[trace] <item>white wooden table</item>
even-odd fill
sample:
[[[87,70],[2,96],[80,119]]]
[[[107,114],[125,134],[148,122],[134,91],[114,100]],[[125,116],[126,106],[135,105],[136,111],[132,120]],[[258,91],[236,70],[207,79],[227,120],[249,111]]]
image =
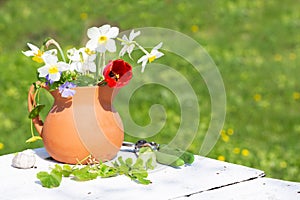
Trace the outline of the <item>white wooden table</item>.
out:
[[[34,149],[37,160],[35,164],[36,168],[26,169],[18,169],[11,166],[11,162],[14,156],[13,154],[4,155],[0,157],[0,200],[32,200],[39,199],[46,200],[50,199],[59,200],[78,199],[82,200],[103,199],[133,199],[141,200],[156,199],[160,200],[167,199],[190,200],[199,199],[220,199],[224,200],[235,199],[242,200],[253,199],[282,199],[293,200],[300,199],[300,183],[284,181],[268,178],[264,178],[264,172],[259,170],[229,163],[219,161],[207,158],[196,156],[195,161],[192,165],[176,168],[163,166],[159,166],[154,170],[149,172],[149,178],[153,183],[149,185],[143,185],[135,183],[125,176],[119,176],[111,178],[98,178],[95,180],[84,182],[78,182],[64,177],[61,184],[58,188],[51,189],[43,188],[35,175],[40,171],[50,171],[49,168],[54,166],[55,162],[45,158],[50,157],[43,147],[38,149]],[[121,150],[119,154],[125,157],[134,156],[133,153]]]

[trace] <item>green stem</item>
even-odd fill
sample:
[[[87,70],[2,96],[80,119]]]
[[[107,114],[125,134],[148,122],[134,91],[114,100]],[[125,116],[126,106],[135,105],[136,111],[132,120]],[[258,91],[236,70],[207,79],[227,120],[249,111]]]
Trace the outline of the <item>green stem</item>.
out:
[[[140,49],[147,55],[150,53],[147,51],[140,45],[135,41],[131,41]]]
[[[59,51],[64,62],[66,62],[66,60],[64,56],[64,54],[60,46],[54,39],[51,39],[46,42],[46,46],[47,48],[52,44],[56,46]]]
[[[34,137],[33,124],[32,119],[30,120],[31,124],[31,133],[32,137]]]
[[[96,67],[95,80],[98,81],[100,72],[101,68],[100,70],[101,66],[101,61],[102,53],[99,52],[98,57],[97,55],[98,59],[97,66]]]
[[[101,67],[100,70],[101,68],[100,74],[102,74],[105,66],[105,51],[102,55],[102,60]]]

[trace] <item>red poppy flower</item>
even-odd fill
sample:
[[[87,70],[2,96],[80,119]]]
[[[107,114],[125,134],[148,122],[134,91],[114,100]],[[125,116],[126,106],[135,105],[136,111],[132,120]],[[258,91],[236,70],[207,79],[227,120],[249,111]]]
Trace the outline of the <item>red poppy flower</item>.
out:
[[[106,67],[105,67],[103,72],[104,78],[104,79],[107,83],[109,87],[122,87],[128,84],[130,80],[132,77],[132,68],[130,64],[121,59],[117,59],[119,60],[110,61]]]

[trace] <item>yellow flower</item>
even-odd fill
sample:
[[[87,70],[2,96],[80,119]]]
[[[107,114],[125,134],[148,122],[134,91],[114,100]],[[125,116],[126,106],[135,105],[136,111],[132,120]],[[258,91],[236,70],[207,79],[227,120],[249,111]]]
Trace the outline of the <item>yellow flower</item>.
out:
[[[287,163],[285,161],[281,161],[280,164],[281,169],[282,168],[286,168],[287,167]]]
[[[249,150],[245,149],[244,148],[241,152],[242,155],[246,157],[249,156]]]
[[[256,102],[261,101],[261,97],[262,98],[260,94],[255,94],[254,97],[253,97]]]
[[[83,20],[86,20],[88,16],[88,14],[84,12],[80,14],[80,18]]]
[[[290,61],[291,60],[295,60],[296,58],[296,54],[294,53],[290,53],[289,56]]]
[[[225,157],[222,155],[220,155],[220,157],[219,155],[217,159],[220,161],[225,161]]]
[[[4,147],[4,144],[0,142],[0,149],[1,151]]]
[[[274,57],[274,60],[278,62],[282,61],[282,56],[280,54],[276,54]]]
[[[234,130],[231,128],[230,127],[227,131],[228,136],[229,135],[233,135],[234,134]]]
[[[228,142],[230,139],[230,137],[228,135],[224,134],[225,135],[221,135],[222,139],[224,142]]]
[[[222,135],[226,134],[226,131],[225,130],[221,130],[220,133]]]
[[[196,25],[192,25],[191,27],[191,31],[195,33],[199,31],[199,27]]]
[[[293,99],[295,100],[299,100],[300,98],[300,93],[298,92],[294,92],[293,95]]]
[[[220,134],[222,139],[224,142],[228,142],[230,138],[226,133],[226,131],[225,130],[221,130]]]
[[[233,149],[233,153],[235,154],[239,154],[240,152],[240,148],[237,147]]]

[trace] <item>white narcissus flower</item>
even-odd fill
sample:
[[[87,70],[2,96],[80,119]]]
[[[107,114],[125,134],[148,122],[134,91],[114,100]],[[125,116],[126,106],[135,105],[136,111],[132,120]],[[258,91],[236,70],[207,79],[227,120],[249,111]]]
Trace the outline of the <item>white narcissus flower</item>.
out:
[[[30,43],[27,43],[27,46],[31,49],[24,52],[23,50],[22,52],[25,56],[30,57],[32,57],[32,60],[36,62],[41,63],[43,62],[42,55],[45,53],[56,55],[57,54],[57,50],[55,49],[50,50],[45,52],[41,51],[38,47]]]
[[[88,28],[87,35],[90,39],[87,43],[86,46],[88,49],[94,50],[98,52],[103,53],[107,50],[110,52],[115,52],[116,50],[116,45],[114,39],[115,38],[116,38],[119,33],[119,28],[117,27],[111,27],[111,26],[107,24],[97,28],[98,27],[93,27],[89,29]]]
[[[47,78],[50,82],[54,82],[59,80],[61,76],[61,72],[68,70],[70,68],[69,64],[68,64],[64,62],[58,62],[58,60],[57,56],[50,54],[45,54],[43,55],[42,56],[43,61],[44,59],[45,65],[42,67],[38,68],[39,76],[39,77],[43,77]]]
[[[153,62],[154,60],[159,58],[164,55],[162,52],[158,51],[159,48],[161,48],[163,43],[162,42],[160,43],[151,50],[150,54],[147,54],[141,57],[137,62],[138,63],[142,62],[142,70],[140,71],[144,72],[145,67],[148,61],[149,61],[149,63]]]
[[[94,72],[96,72],[96,65],[94,61],[96,59],[96,55],[95,52],[88,50],[90,49],[84,48],[80,48],[78,51],[76,48],[72,48],[67,51],[67,55],[70,60],[71,60],[70,69],[72,71],[76,70],[77,72],[84,73],[89,71]]]
[[[126,35],[123,35],[122,40],[123,40],[121,44],[122,46],[123,44],[123,47],[120,52],[119,55],[120,56],[122,56],[127,52],[130,58],[132,59],[131,54],[135,46],[135,44],[133,42],[134,38],[138,36],[139,34],[140,36],[140,31],[139,31],[135,33],[133,29],[130,33],[129,37],[128,39]]]

